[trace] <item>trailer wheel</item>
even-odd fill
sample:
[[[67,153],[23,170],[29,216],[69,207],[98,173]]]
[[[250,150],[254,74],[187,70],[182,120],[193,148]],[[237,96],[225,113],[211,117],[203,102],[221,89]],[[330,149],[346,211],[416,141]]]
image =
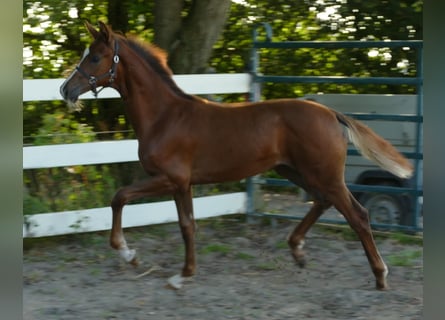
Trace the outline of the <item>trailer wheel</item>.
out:
[[[391,195],[379,193],[364,193],[360,199],[360,201],[362,204],[368,211],[371,223],[380,224],[392,224],[394,225],[401,224],[402,220],[402,217],[404,213],[404,209],[399,197]]]

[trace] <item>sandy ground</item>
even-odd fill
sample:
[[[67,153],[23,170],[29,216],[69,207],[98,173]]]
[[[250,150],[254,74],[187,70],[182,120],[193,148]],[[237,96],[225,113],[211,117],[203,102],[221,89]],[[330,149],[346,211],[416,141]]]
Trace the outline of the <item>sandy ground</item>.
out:
[[[377,245],[390,269],[388,278],[391,290],[383,292],[374,289],[374,279],[360,243],[351,236],[347,229],[327,230],[318,226],[311,229],[306,238],[307,266],[303,270],[295,265],[285,241],[287,234],[295,227],[296,221],[280,220],[272,226],[269,220],[259,218],[253,223],[247,223],[243,214],[199,221],[196,241],[198,273],[179,290],[173,290],[166,285],[167,278],[179,272],[182,266],[184,251],[178,224],[169,224],[125,230],[129,246],[137,249],[141,263],[137,268],[124,264],[108,244],[108,232],[102,232],[50,238],[26,240],[24,244],[23,277],[23,319],[195,319],[376,319],[422,319],[423,299],[423,277],[422,246],[415,244],[403,244],[394,236],[377,237]],[[284,202],[277,201],[276,211],[282,210],[277,207]]]

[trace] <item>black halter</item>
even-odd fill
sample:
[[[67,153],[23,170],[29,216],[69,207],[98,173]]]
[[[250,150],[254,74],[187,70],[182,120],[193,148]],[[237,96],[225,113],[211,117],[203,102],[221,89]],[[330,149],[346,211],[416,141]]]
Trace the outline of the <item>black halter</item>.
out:
[[[118,55],[119,47],[117,39],[115,39],[115,44],[113,60],[111,67],[108,72],[98,76],[90,75],[80,68],[80,64],[76,66],[76,70],[80,72],[80,74],[87,78],[92,91],[95,97],[97,98],[98,93],[106,87],[102,87],[98,92],[97,87],[97,82],[102,79],[107,77],[108,76],[109,77],[108,81],[109,85],[111,85],[116,77],[117,65],[119,62],[119,57]]]

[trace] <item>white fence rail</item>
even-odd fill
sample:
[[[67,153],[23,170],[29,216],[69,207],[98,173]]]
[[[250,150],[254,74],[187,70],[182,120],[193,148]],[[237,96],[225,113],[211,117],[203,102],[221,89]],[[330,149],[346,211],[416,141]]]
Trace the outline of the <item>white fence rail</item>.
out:
[[[137,140],[123,140],[61,145],[35,146],[23,147],[23,169],[30,169],[71,166],[76,165],[86,165],[137,161]],[[106,230],[111,228],[111,211],[109,207],[91,209],[27,215],[23,227],[23,237],[36,237],[49,236],[73,233]],[[183,90],[190,94],[213,94],[246,93],[250,91],[251,78],[249,74],[202,74],[198,75],[175,75],[174,79]],[[173,201],[131,205],[124,207],[123,222],[123,228],[177,221],[176,209]],[[204,197],[194,199],[195,215],[197,219],[210,217],[233,213],[246,212],[246,192]],[[62,100],[58,90],[64,79],[38,79],[23,81],[23,101],[41,101]],[[100,93],[99,98],[118,98],[119,94],[115,90],[107,88]],[[82,95],[82,99],[90,99],[95,97],[90,93]]]
[[[241,93],[245,93],[250,91],[251,79],[251,75],[246,73],[235,73],[233,74],[206,74],[184,75],[174,75],[173,77],[178,86],[187,93],[192,94],[218,94]],[[27,79],[23,81],[23,101],[44,101],[63,100],[58,90],[65,79]],[[98,98],[119,98],[118,92],[110,88],[106,88],[99,94]],[[83,94],[81,99],[93,99],[95,98],[91,92]]]
[[[138,145],[137,140],[119,140],[115,141],[106,141],[55,145],[39,146],[29,146],[23,148],[23,169],[33,169],[42,168],[61,167],[77,165],[83,165],[104,164],[124,162],[138,161],[137,151]]]

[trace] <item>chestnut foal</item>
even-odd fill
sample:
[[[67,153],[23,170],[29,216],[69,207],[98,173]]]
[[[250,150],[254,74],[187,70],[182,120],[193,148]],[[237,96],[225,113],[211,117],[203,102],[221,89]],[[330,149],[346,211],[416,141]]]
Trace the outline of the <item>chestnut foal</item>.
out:
[[[137,263],[135,251],[128,248],[122,229],[121,220],[123,206],[130,201],[147,196],[172,195],[176,204],[181,229],[185,245],[185,262],[181,275],[175,278],[192,276],[196,270],[194,239],[195,229],[191,185],[239,180],[271,169],[303,188],[314,197],[313,207],[290,235],[288,241],[293,256],[300,265],[304,264],[303,244],[305,234],[325,210],[333,206],[342,214],[359,237],[375,277],[377,289],[386,289],[388,270],[376,247],[371,231],[367,212],[350,193],[344,181],[344,168],[347,149],[347,139],[344,134],[344,127],[348,131],[350,139],[365,157],[375,162],[383,168],[402,178],[411,177],[413,166],[389,143],[360,122],[314,102],[292,99],[283,99],[252,103],[222,104],[207,101],[183,92],[174,82],[163,51],[136,39],[116,33],[103,23],[99,23],[99,31],[87,22],[86,27],[94,39],[76,68],[60,88],[60,92],[70,107],[75,109],[79,107],[78,96],[90,90],[97,95],[99,87],[111,87],[117,90],[125,103],[126,111],[134,129],[139,143],[138,155],[141,163],[149,178],[121,189],[116,193],[111,204],[113,215],[110,243],[128,263]]]

